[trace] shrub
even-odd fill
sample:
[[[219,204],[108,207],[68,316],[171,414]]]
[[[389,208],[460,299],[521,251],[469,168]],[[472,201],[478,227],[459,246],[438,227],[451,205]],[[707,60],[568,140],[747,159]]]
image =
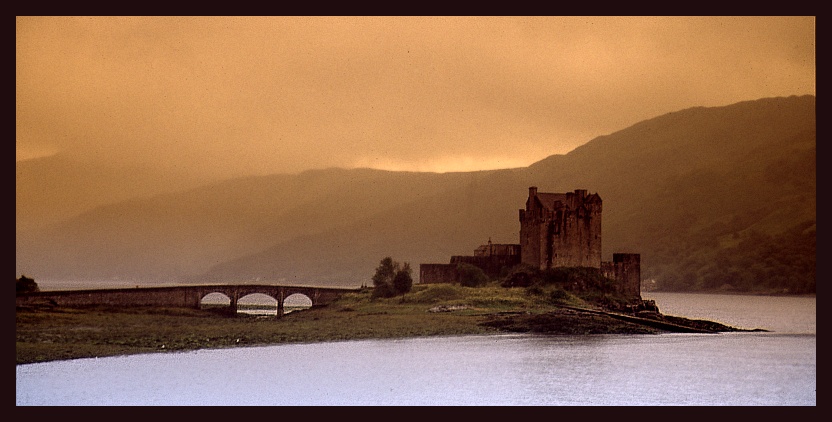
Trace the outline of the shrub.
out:
[[[522,264],[514,267],[511,270],[501,283],[501,287],[528,287],[530,286],[540,279],[541,271],[529,265]]]
[[[603,291],[613,288],[613,282],[602,275],[599,269],[590,267],[559,267],[545,270],[540,272],[540,282],[545,285],[555,285],[570,291],[600,290]]]
[[[387,298],[395,296],[395,291],[391,283],[382,283],[375,286],[373,290],[372,297],[375,298],[381,297],[383,298]]]
[[[398,294],[403,294],[411,290],[412,286],[412,271],[408,262],[401,265],[390,257],[385,257],[380,262],[372,279],[374,287],[372,297],[392,297]]]
[[[479,287],[488,283],[489,279],[482,269],[476,266],[466,263],[460,263],[457,267],[457,271],[459,275],[460,285],[468,287]]]
[[[401,270],[397,271],[393,279],[392,284],[393,289],[396,294],[403,294],[408,292],[411,290],[413,283],[411,273],[412,275],[412,271],[409,263],[404,263]]]
[[[16,280],[16,293],[18,294],[23,293],[38,292],[39,288],[37,284],[33,279],[29,278],[24,275],[20,275],[22,276]]]

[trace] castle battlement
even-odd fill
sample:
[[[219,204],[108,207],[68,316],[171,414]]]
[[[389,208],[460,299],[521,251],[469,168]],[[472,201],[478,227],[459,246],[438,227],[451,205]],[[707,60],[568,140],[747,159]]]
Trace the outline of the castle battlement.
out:
[[[546,269],[558,267],[591,267],[601,269],[601,223],[602,201],[598,194],[587,194],[586,190],[578,190],[568,193],[538,193],[537,187],[530,187],[525,209],[519,209],[520,230],[521,262],[540,269]]]
[[[640,299],[640,255],[631,253],[614,253],[612,262],[602,262],[601,233],[602,199],[598,194],[582,189],[564,193],[545,193],[532,186],[524,209],[519,209],[520,233],[520,244],[492,244],[491,240],[475,249],[473,256],[453,256],[449,264],[420,264],[420,283],[452,283],[460,280],[456,270],[458,264],[467,263],[479,267],[491,278],[497,277],[505,269],[521,263],[542,270],[563,267],[589,267],[599,269],[603,275],[616,281],[617,291]]]

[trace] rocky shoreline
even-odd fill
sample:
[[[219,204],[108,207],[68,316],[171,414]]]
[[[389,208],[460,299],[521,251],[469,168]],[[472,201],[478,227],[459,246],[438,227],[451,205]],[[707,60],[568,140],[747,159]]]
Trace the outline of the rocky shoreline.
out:
[[[572,335],[593,334],[653,334],[665,332],[701,333],[740,332],[754,332],[767,331],[760,329],[742,329],[707,320],[699,320],[667,315],[656,312],[639,312],[637,316],[605,311],[585,309],[565,306],[560,309],[539,314],[521,313],[505,313],[493,315],[481,325],[511,332],[549,334],[568,334]]]

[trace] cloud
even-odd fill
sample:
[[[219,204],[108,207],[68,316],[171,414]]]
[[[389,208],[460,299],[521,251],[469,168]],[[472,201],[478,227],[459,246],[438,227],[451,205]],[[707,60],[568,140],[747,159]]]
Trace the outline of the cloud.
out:
[[[651,117],[691,106],[715,106],[769,96],[815,94],[814,17],[705,17],[701,18],[613,17],[343,17],[16,17],[16,121],[18,158],[40,151],[60,151],[93,160],[151,163],[163,167],[184,166],[196,172],[230,175],[302,171],[309,168],[379,164],[393,168],[462,170],[477,160],[485,166],[534,162]]]

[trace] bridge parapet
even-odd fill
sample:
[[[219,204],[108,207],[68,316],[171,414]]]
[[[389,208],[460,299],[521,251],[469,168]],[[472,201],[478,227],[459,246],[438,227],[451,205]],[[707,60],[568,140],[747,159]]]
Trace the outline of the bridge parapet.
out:
[[[296,292],[311,298],[313,306],[328,304],[343,294],[361,290],[356,288],[315,287],[309,286],[259,285],[243,284],[245,285],[205,285],[116,289],[104,289],[36,292],[18,295],[15,302],[18,307],[48,302],[63,306],[111,305],[116,306],[160,306],[200,308],[202,299],[207,295],[215,292],[224,294],[231,299],[231,307],[235,312],[237,308],[237,302],[240,298],[253,293],[263,293],[278,300],[278,316],[283,314],[283,300]]]

